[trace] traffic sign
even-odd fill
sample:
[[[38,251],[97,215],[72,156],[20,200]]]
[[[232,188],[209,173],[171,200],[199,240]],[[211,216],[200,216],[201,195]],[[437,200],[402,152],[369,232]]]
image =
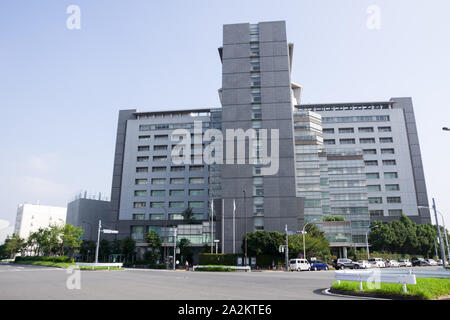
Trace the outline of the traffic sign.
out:
[[[106,234],[118,234],[119,232],[120,231],[108,229],[103,229],[102,232]]]

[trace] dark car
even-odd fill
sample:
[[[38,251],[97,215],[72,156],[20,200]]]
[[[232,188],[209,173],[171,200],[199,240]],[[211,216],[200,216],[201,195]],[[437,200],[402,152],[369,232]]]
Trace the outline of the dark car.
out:
[[[312,260],[311,262],[310,260],[311,270],[317,271],[320,270],[328,270],[328,264],[320,260]]]
[[[411,260],[412,266],[428,266],[430,265],[425,259],[421,258],[414,258]]]
[[[333,266],[336,270],[343,269],[359,269],[359,265],[356,263],[355,263],[350,259],[345,258],[341,258],[333,261]]]

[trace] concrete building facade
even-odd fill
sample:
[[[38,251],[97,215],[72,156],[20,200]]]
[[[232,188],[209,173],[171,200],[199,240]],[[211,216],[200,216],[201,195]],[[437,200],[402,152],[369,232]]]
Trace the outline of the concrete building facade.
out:
[[[15,224],[14,233],[22,238],[27,239],[30,234],[37,231],[41,228],[46,228],[53,225],[63,226],[66,222],[66,217],[67,209],[62,207],[46,206],[38,204],[20,204],[18,207]]]

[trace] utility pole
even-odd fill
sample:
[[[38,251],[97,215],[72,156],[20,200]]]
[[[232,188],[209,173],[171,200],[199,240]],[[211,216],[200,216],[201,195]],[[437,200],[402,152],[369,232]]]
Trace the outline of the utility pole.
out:
[[[98,262],[99,246],[100,237],[101,229],[101,220],[99,220],[98,232],[97,243],[96,249],[95,264],[99,263]]]
[[[214,213],[213,200],[211,200],[211,229],[210,227],[211,233],[211,254],[213,254],[214,240],[213,234],[214,222]]]
[[[441,257],[443,261],[443,268],[446,269],[446,258],[441,235],[438,219],[436,207],[435,203],[435,199],[434,198],[432,199],[433,205],[433,209],[435,214],[436,224],[437,229],[438,233],[439,241],[440,245]]]
[[[285,227],[286,237],[286,242],[285,257],[286,267],[286,271],[289,271],[289,256],[288,239],[288,227],[286,223]]]
[[[222,230],[222,243],[221,252],[222,254],[225,253],[225,239],[224,234],[225,230],[224,226],[225,222],[225,219],[224,214],[225,216],[224,207],[224,199],[222,198]]]
[[[173,264],[173,269],[175,272],[176,268],[176,247],[177,231],[177,227],[175,227],[174,230],[174,247]]]
[[[233,201],[233,218],[232,222],[233,232],[233,254],[237,253],[236,252],[235,238],[236,236],[235,216],[236,206],[236,202],[234,198]]]
[[[247,224],[246,207],[246,194],[245,190],[243,190],[244,198],[244,234],[245,252],[245,261],[244,263],[246,267],[248,262],[247,253]]]

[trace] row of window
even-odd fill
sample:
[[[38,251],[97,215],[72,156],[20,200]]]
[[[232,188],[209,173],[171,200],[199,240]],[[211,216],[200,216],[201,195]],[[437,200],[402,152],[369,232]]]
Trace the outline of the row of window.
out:
[[[169,204],[169,208],[185,208],[185,206],[184,201],[170,201]],[[188,204],[189,208],[203,208],[204,206],[204,202],[202,201],[189,201]],[[150,208],[165,208],[165,202],[150,202]],[[138,209],[147,207],[147,202],[134,202],[133,204],[133,208]]]
[[[182,172],[186,171],[187,166],[171,166],[170,169],[171,172]],[[189,166],[189,171],[192,172],[199,171],[203,171],[205,167],[202,165],[193,165]],[[152,168],[152,172],[166,172],[168,167],[164,166],[155,166],[153,167]],[[137,167],[136,169],[136,173],[148,173],[149,171],[149,167]]]
[[[360,144],[372,144],[376,143],[376,142],[375,138],[360,138],[359,141]],[[352,138],[349,138],[345,139],[339,139],[339,143],[342,144],[354,144],[356,143],[356,139]],[[382,143],[393,143],[393,138],[391,137],[381,137],[383,138],[379,138],[379,142]],[[334,139],[324,139],[324,144],[329,145],[334,145],[336,144],[336,140]]]
[[[164,214],[159,214],[161,213],[156,214],[152,213],[153,214],[149,214],[149,220],[163,220],[164,218]],[[132,219],[134,220],[143,221],[141,220],[146,220],[146,214],[139,213],[141,214],[133,214]],[[178,213],[179,214],[169,214],[169,220],[183,220],[184,216],[183,215]],[[200,220],[204,218],[204,214],[193,214],[192,218],[195,220]],[[143,229],[143,226],[135,226],[138,227],[142,227]]]
[[[154,185],[162,185],[166,184],[166,178],[152,178],[151,180],[151,184]],[[205,183],[205,179],[203,177],[199,177],[197,178],[189,178],[189,184],[203,184]],[[184,184],[185,182],[185,178],[170,178],[170,184]],[[139,179],[135,179],[135,185],[147,185],[149,181],[149,179],[143,178]]]
[[[385,186],[385,190],[388,191],[399,191],[400,189],[400,188],[399,184],[386,184]],[[367,190],[370,191],[381,191],[381,185],[367,185]]]
[[[331,123],[350,122],[360,122],[381,121],[390,121],[390,119],[389,115],[379,115],[377,116],[356,116],[336,117],[322,117],[322,122],[325,123]]]
[[[401,209],[389,209],[388,211],[388,215],[397,217],[402,215],[403,213]],[[371,217],[380,217],[384,216],[384,210],[370,210],[369,212]]]
[[[139,127],[139,131],[143,132],[156,130],[175,129],[192,129],[195,127],[195,123],[173,123],[171,124],[161,124],[141,125]],[[209,122],[202,122],[203,129],[204,128],[208,128],[209,126]],[[158,135],[155,135],[155,140],[157,136]],[[167,139],[167,135],[165,135],[166,137]]]
[[[168,156],[166,155],[159,155],[157,156],[153,156],[152,159],[153,162],[159,162],[168,161]],[[138,156],[137,158],[137,162],[148,162],[150,161],[150,157],[148,156]],[[199,159],[201,160],[203,156],[202,154],[191,154],[191,160],[193,161],[197,159]]]
[[[384,172],[384,178],[387,179],[394,179],[398,178],[398,173],[396,172]],[[373,173],[366,173],[366,179],[379,179],[380,177],[380,173],[375,173],[375,172]]]
[[[382,204],[383,202],[383,198],[381,197],[369,197],[368,200],[369,200],[369,204]],[[392,204],[395,203],[401,203],[401,197],[387,197],[386,199],[386,203]]]
[[[395,154],[395,150],[392,148],[382,148],[381,150],[380,148],[381,154]],[[363,149],[363,154],[366,155],[376,155],[377,153],[377,149]]]
[[[386,166],[391,166],[396,165],[396,160],[392,159],[388,159],[390,160],[382,160],[382,164]],[[378,160],[364,160],[365,166],[378,166]]]
[[[358,127],[358,132],[363,133],[370,133],[374,132],[374,127]],[[352,127],[348,128],[338,128],[338,132],[341,133],[354,133],[355,129]],[[390,126],[379,126],[378,128],[378,132],[390,132],[392,131]],[[333,128],[324,128],[322,133],[329,134],[333,134],[335,133],[335,129]]]
[[[190,189],[188,193],[190,197],[191,196],[199,196],[204,195],[205,190],[203,189]],[[185,190],[183,189],[176,189],[172,190],[169,190],[169,195],[172,196],[184,196],[185,194]],[[152,190],[150,193],[152,197],[164,197],[166,194],[166,190]],[[134,194],[136,198],[137,197],[145,197],[148,195],[147,190],[135,190]]]

